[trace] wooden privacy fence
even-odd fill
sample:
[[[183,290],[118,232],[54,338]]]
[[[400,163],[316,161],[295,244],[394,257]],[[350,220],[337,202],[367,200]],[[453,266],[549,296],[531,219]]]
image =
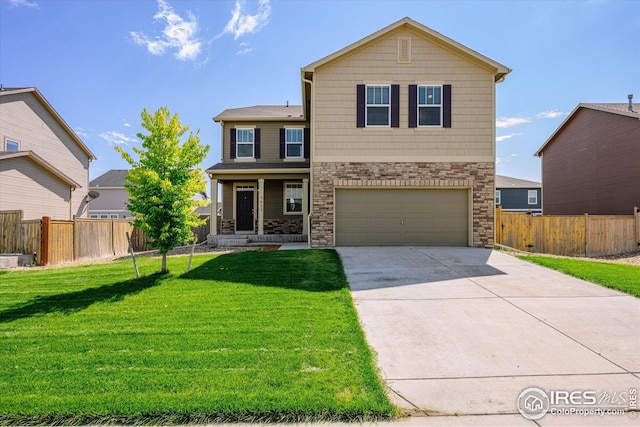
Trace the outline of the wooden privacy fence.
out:
[[[499,207],[496,211],[496,243],[511,247],[520,250],[531,252],[570,256],[602,256],[633,252],[639,250],[640,240],[640,215],[637,207],[632,215],[590,215],[586,214],[573,216],[536,216],[515,212],[503,212]]]
[[[132,227],[132,220],[114,219],[76,219],[72,221],[58,220],[53,220],[48,217],[36,220],[22,220],[23,212],[18,211],[0,211],[0,253],[36,254],[36,264],[43,265],[54,265],[77,260],[102,258],[112,256],[126,255],[128,252],[127,231],[131,237],[132,246],[135,252],[150,250],[147,237],[139,229]],[[205,226],[193,228],[199,242],[206,240],[209,230],[208,222]]]

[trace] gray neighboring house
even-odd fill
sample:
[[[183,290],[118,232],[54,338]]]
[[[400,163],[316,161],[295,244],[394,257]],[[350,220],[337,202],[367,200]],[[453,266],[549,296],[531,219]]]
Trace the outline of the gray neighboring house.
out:
[[[98,198],[91,200],[89,208],[89,218],[115,219],[132,218],[131,214],[127,209],[125,205],[129,196],[127,191],[124,187],[125,179],[129,170],[112,169],[90,182],[90,191],[97,191],[100,195]]]
[[[133,215],[127,210],[126,205],[129,195],[124,186],[126,178],[129,170],[113,169],[96,178],[90,182],[90,190],[97,191],[101,196],[90,201],[89,214],[90,218],[107,219],[122,219],[133,218]],[[210,215],[210,206],[206,206],[195,209],[201,217]],[[204,200],[209,199],[205,193],[199,193],[193,199]]]
[[[496,175],[496,207],[502,207],[503,212],[530,212],[533,214],[542,214],[542,187],[541,183],[537,182],[504,176]]]
[[[35,87],[27,88],[0,88],[0,210],[22,210],[24,219],[37,219],[47,216],[55,220],[70,220],[76,217],[87,218],[87,211],[90,162],[96,158],[89,149],[53,107]]]

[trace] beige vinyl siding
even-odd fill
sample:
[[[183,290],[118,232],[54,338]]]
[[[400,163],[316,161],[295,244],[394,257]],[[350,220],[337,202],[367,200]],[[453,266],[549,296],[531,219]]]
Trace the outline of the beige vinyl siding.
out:
[[[23,210],[23,220],[38,219],[45,215],[53,219],[64,220],[69,220],[69,199],[76,196],[70,190],[69,186],[28,158],[23,157],[4,160],[0,161],[0,210]]]
[[[21,93],[18,94],[0,97],[0,138],[4,139],[6,137],[19,141],[21,151],[32,151],[73,180],[83,186],[74,191],[72,202],[72,214],[81,217],[88,217],[88,211],[83,201],[89,187],[89,159],[87,155],[69,135],[66,131],[32,93]],[[67,220],[69,215],[67,210]]]
[[[224,122],[223,139],[223,161],[227,162],[235,160],[230,158],[230,129],[237,128],[248,127],[261,128],[261,158],[255,161],[259,163],[270,163],[284,161],[280,159],[279,142],[279,133],[281,128],[291,127],[292,128],[301,128],[305,127],[304,122]],[[303,158],[296,160],[301,162],[306,160]]]
[[[320,67],[314,72],[312,126],[315,139],[312,146],[314,162],[354,161],[374,162],[379,161],[446,161],[450,162],[471,161],[494,161],[494,129],[495,115],[493,103],[495,83],[492,72],[473,60],[453,53],[440,45],[405,29],[400,29]],[[400,84],[400,128],[356,128],[356,84]],[[408,84],[452,84],[452,128],[408,128]],[[397,37],[411,37],[411,64],[397,64]]]
[[[233,219],[233,210],[234,202],[233,198],[234,196],[233,187],[233,183],[230,181],[222,184],[222,199],[221,197],[222,205],[222,219]]]

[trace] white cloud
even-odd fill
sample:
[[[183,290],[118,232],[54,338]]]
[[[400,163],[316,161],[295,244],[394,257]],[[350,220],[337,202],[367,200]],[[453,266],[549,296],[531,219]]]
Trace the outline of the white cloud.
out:
[[[30,0],[3,0],[8,3],[10,7],[18,7],[22,6],[32,8],[39,8],[39,4],[34,1]]]
[[[499,128],[506,128],[525,123],[527,123],[531,122],[531,120],[527,118],[521,118],[513,117],[509,118],[507,117],[503,117],[496,120],[496,127]]]
[[[103,139],[110,145],[129,145],[129,143],[136,143],[139,141],[135,138],[129,137],[120,132],[116,131],[107,131],[98,135]]]
[[[77,127],[72,130],[77,134],[75,135],[77,135],[82,138],[88,138],[88,135],[84,128]]]
[[[245,0],[236,0],[235,7],[231,14],[231,19],[229,20],[222,33],[215,38],[218,38],[225,34],[233,34],[234,40],[247,34],[255,33],[259,31],[268,24],[271,8],[268,0],[258,0],[258,9],[256,13],[252,15],[247,13],[244,9],[245,4]]]
[[[237,51],[236,54],[237,55],[239,56],[244,55],[253,51],[253,48],[244,48]]]
[[[500,142],[511,138],[517,136],[522,135],[519,133],[511,133],[513,134],[504,135],[496,137],[496,142]]]
[[[131,125],[129,123],[125,122],[123,126],[126,127],[131,127]]]
[[[566,113],[555,110],[549,110],[551,111],[542,112],[536,115],[536,117],[544,119],[551,119],[566,115]]]
[[[136,44],[146,47],[149,52],[154,55],[162,55],[169,49],[176,49],[177,51],[175,55],[177,59],[184,61],[196,59],[201,51],[202,43],[196,36],[198,32],[198,24],[197,19],[191,12],[187,12],[188,19],[186,20],[176,13],[172,6],[164,0],[158,0],[159,11],[153,16],[156,21],[164,21],[166,24],[161,36],[156,36],[153,40],[143,33],[139,32],[129,32]]]

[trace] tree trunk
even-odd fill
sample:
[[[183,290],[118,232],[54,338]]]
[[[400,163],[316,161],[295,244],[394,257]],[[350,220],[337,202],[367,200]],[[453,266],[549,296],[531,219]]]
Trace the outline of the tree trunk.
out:
[[[166,261],[166,257],[167,257],[166,253],[162,255],[162,266],[161,273],[163,274],[167,273]]]

